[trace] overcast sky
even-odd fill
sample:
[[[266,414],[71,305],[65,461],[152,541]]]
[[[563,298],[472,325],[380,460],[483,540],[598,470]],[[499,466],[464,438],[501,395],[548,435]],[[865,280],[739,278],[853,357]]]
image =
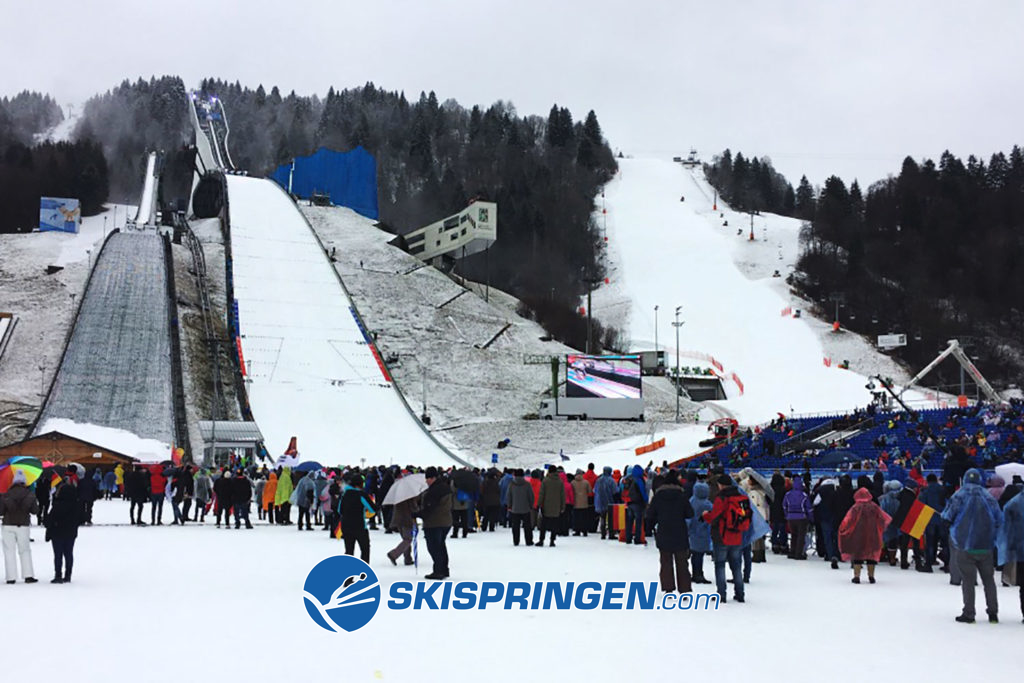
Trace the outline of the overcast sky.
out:
[[[151,2],[120,0],[27,2],[0,0],[0,96],[28,89],[51,92],[61,104],[77,103],[126,79],[176,73],[191,87],[206,75],[309,94],[371,82],[390,90],[404,90],[410,98],[432,88],[441,100],[452,98],[467,106],[511,100],[520,114],[546,114],[553,103],[568,107],[578,120],[594,109],[613,148],[634,155],[684,155],[692,145],[706,158],[727,147],[748,155],[766,155],[795,185],[803,172],[817,185],[832,173],[867,184],[897,171],[904,155],[936,158],[947,148],[962,158],[972,153],[986,158],[1020,143],[1024,106],[1024,2],[1017,0],[928,1],[872,0],[691,1],[527,0],[492,2],[465,0],[296,0],[269,2],[264,0]]]

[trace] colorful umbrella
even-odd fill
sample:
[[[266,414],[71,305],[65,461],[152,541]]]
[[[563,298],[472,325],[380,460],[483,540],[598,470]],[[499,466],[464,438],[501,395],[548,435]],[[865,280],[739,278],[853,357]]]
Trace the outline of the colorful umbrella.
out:
[[[26,478],[26,484],[30,486],[37,480],[43,469],[41,463],[37,458],[25,456],[18,456],[11,458],[0,466],[0,493],[6,493],[9,489],[13,482],[14,474],[18,471],[22,471]]]

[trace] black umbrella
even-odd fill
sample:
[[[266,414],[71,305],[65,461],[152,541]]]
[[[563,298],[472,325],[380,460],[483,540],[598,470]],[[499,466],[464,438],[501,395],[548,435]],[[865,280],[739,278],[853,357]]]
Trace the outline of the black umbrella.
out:
[[[66,468],[64,466],[56,465],[44,467],[38,481],[45,482],[46,487],[51,485],[54,473],[62,480],[66,472]]]
[[[836,450],[825,454],[820,457],[817,463],[817,467],[837,467],[844,464],[858,462],[862,460],[851,451],[847,450]]]

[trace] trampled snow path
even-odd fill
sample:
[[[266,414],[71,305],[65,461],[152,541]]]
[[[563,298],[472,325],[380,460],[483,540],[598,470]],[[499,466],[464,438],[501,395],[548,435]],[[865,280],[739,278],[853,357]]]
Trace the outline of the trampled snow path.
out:
[[[315,676],[334,667],[351,681],[448,681],[470,671],[478,680],[519,682],[540,670],[544,681],[608,682],[629,679],[821,681],[824,671],[837,680],[916,680],[924,676],[935,681],[1010,680],[1020,672],[1014,656],[1023,634],[1015,588],[999,588],[1002,624],[965,626],[952,621],[960,607],[960,593],[942,573],[926,575],[881,566],[877,585],[852,585],[848,568],[833,572],[822,560],[791,561],[769,555],[768,563],[755,565],[745,604],[729,603],[717,611],[527,611],[494,609],[461,611],[389,610],[384,602],[369,625],[353,633],[329,634],[307,617],[301,593],[306,575],[320,559],[343,552],[343,544],[320,533],[257,524],[253,531],[215,529],[209,516],[204,526],[146,528],[97,526],[80,529],[73,584],[51,586],[52,551],[34,527],[32,548],[40,584],[0,585],[4,616],[0,629],[10,643],[24,638],[24,653],[9,653],[2,666],[5,681],[35,680],[44,666],[44,680],[79,682],[217,680],[266,681]],[[587,538],[558,538],[556,549],[512,547],[507,529],[448,542],[452,581],[656,581],[657,550]],[[371,563],[386,597],[394,581],[417,581],[413,568],[393,567],[384,556],[397,537],[371,530]],[[66,656],[37,641],[58,628],[87,629],[90,642],[107,645],[94,652],[85,643],[65,643]],[[97,502],[96,522],[127,521],[126,502]],[[421,538],[419,577],[428,572],[429,559]]]
[[[316,237],[290,199],[270,180],[228,175],[227,179],[230,198],[235,297],[238,301],[242,351],[248,372],[248,390],[253,413],[272,455],[283,453],[291,436],[297,436],[302,458],[328,464],[368,462],[390,464],[434,464],[448,459],[402,405],[396,389],[385,376],[357,324],[350,303]]]

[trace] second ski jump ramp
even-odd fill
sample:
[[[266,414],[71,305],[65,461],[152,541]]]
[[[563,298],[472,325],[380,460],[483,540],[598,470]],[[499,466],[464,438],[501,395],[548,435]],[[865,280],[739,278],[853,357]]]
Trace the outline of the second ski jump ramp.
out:
[[[36,428],[35,436],[54,429],[94,442],[97,428],[122,430],[142,438],[168,446],[174,441],[171,359],[169,335],[166,263],[162,238],[157,233],[124,232],[111,235],[101,252],[91,277],[60,368]],[[153,443],[140,445],[148,452],[162,453]]]
[[[352,305],[313,232],[288,196],[270,180],[228,175],[227,180],[230,210],[234,289],[251,408],[272,456],[283,453],[292,435],[297,436],[301,457],[327,464],[444,464],[450,458],[423,430],[403,404],[396,388],[388,379],[358,325]]]

